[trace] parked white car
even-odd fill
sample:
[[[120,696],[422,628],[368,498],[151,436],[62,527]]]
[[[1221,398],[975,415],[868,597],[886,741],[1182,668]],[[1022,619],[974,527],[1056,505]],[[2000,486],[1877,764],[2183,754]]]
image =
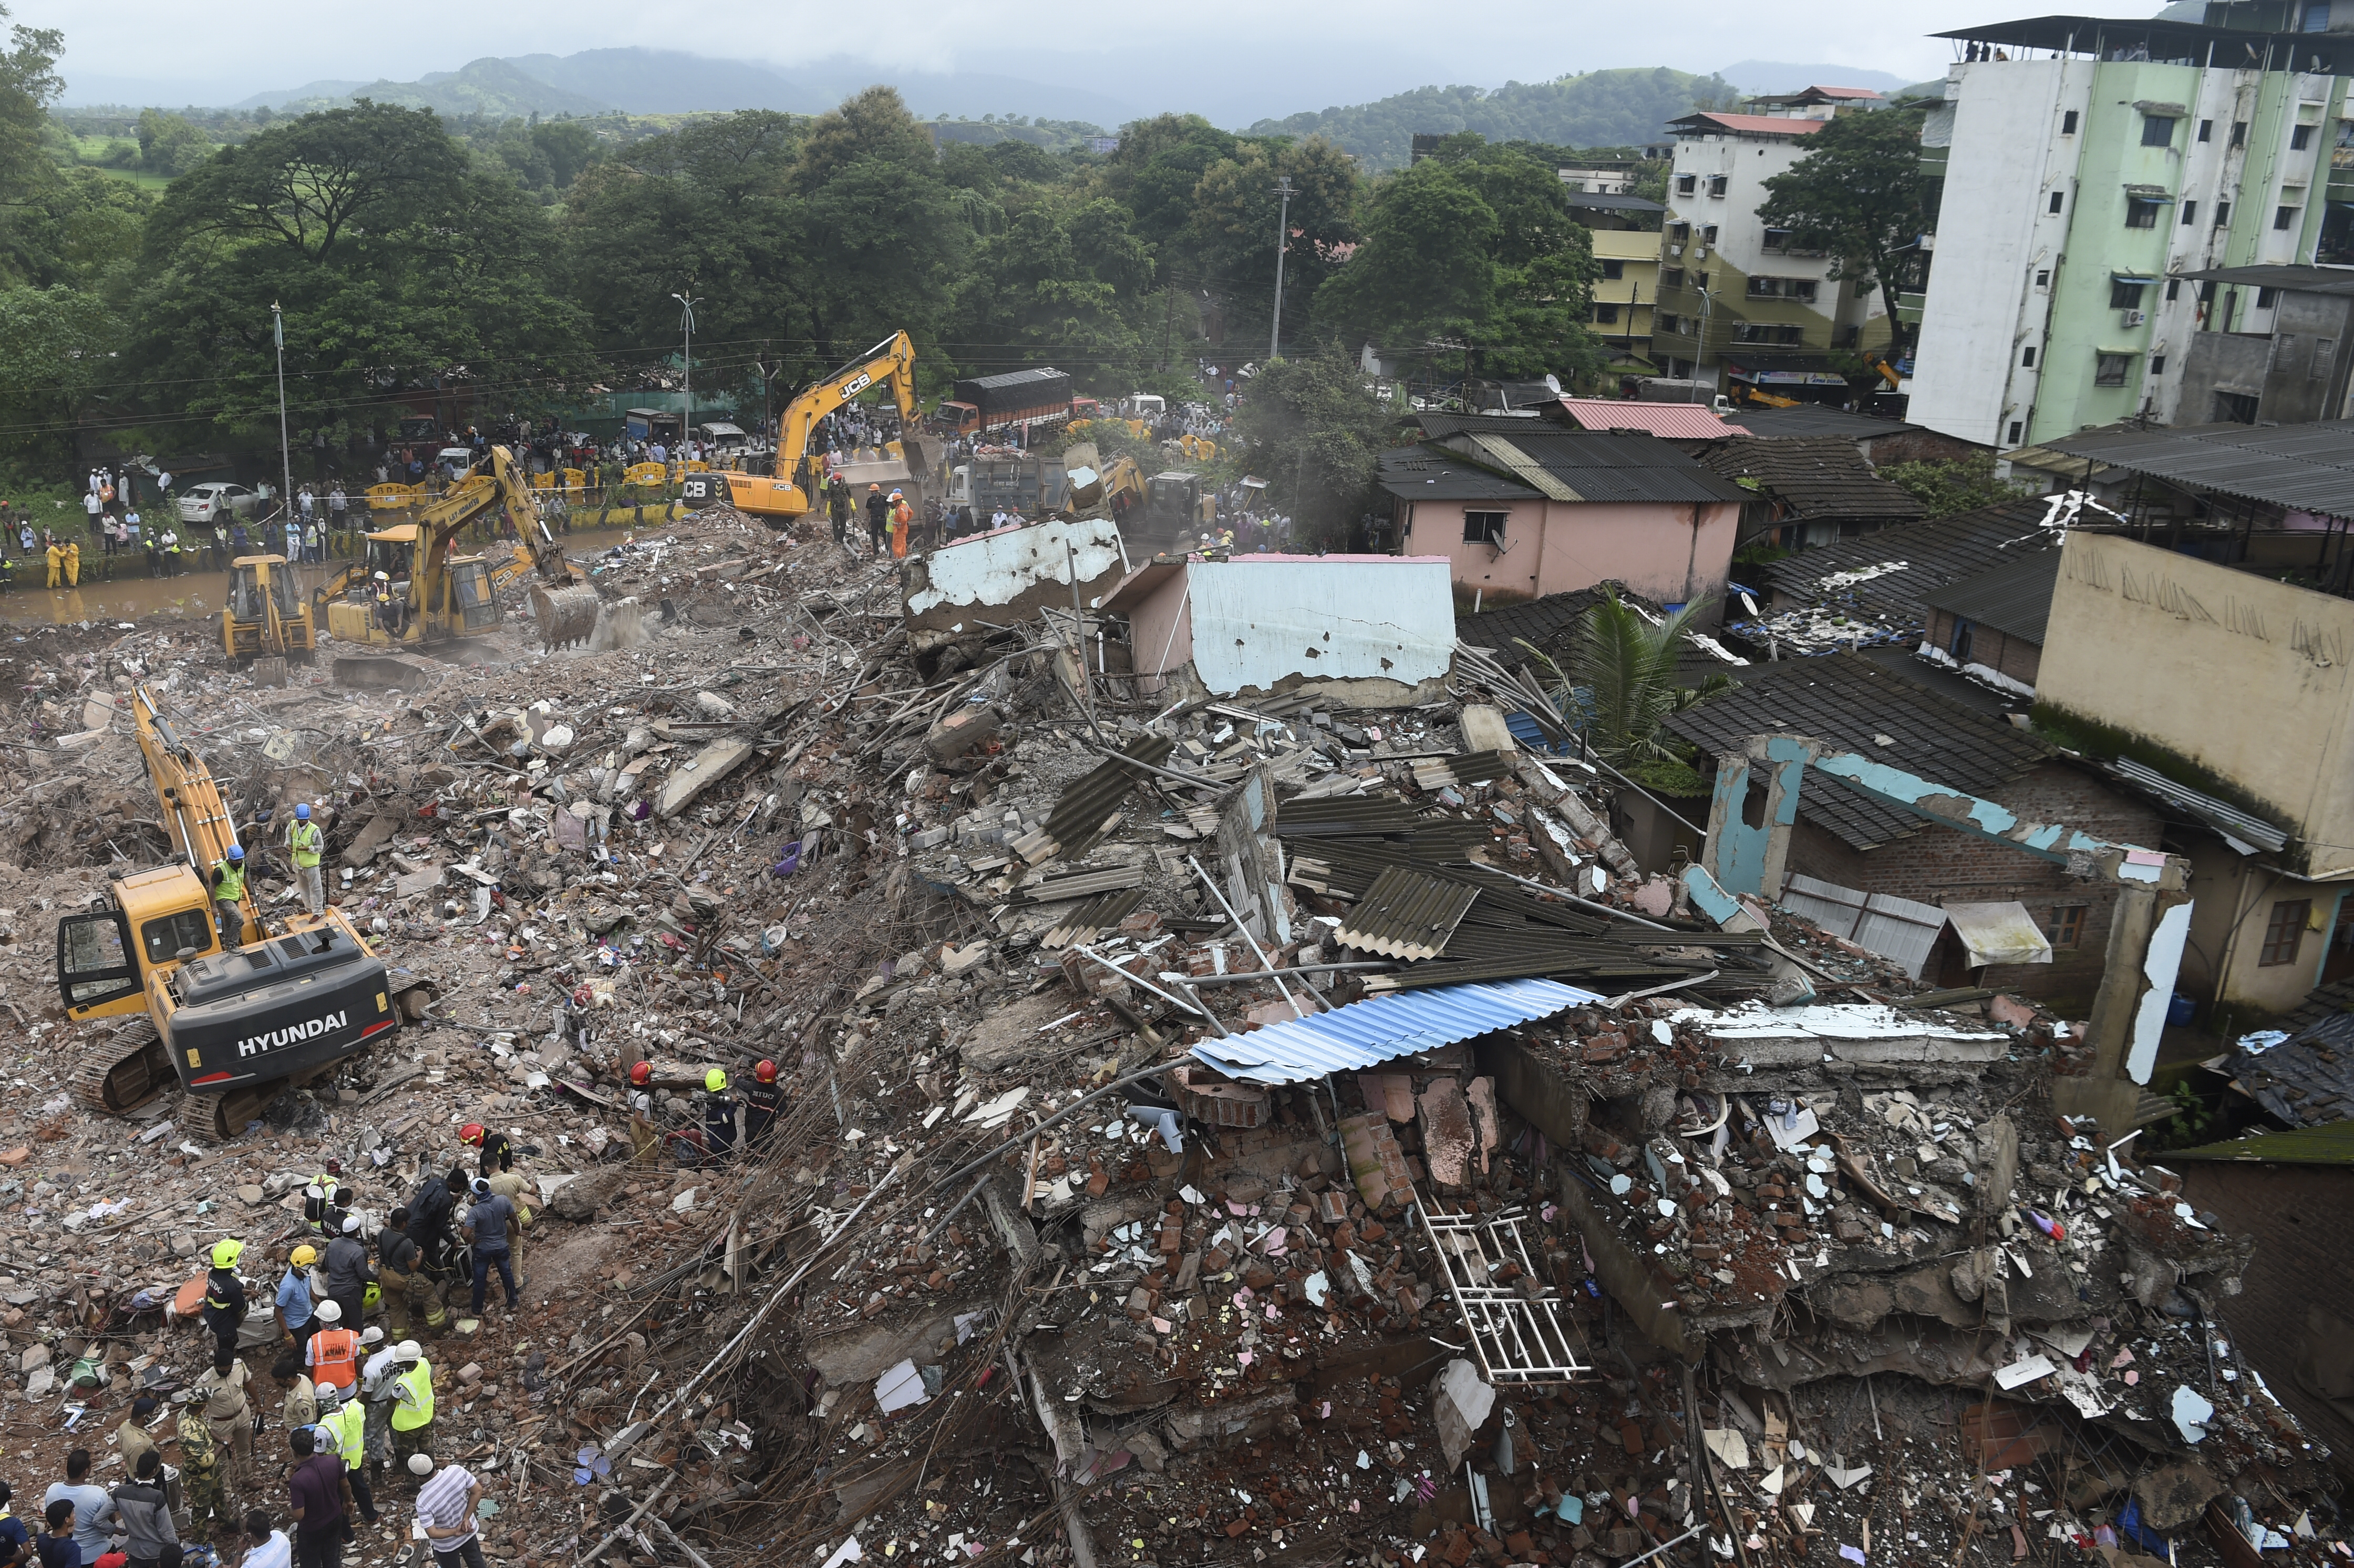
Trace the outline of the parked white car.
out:
[[[219,514],[231,514],[249,517],[253,515],[259,504],[258,493],[247,487],[231,482],[208,482],[196,486],[180,495],[177,501],[179,521],[184,524],[210,524]]]

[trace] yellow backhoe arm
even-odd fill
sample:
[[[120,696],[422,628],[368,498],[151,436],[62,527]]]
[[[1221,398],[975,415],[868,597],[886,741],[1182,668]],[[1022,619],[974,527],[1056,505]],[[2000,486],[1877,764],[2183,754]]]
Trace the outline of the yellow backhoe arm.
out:
[[[143,684],[134,689],[132,704],[137,738],[169,839],[200,880],[209,888],[211,870],[232,844],[242,844],[228,804],[201,756],[180,738]],[[239,902],[243,922],[239,943],[260,940],[261,927],[249,881]]]
[[[886,384],[895,397],[904,425],[914,425],[917,407],[913,373],[914,352],[911,341],[904,330],[804,390],[788,406],[779,422],[775,477],[798,482],[796,471],[808,452],[809,439],[818,420],[848,403],[879,380]]]

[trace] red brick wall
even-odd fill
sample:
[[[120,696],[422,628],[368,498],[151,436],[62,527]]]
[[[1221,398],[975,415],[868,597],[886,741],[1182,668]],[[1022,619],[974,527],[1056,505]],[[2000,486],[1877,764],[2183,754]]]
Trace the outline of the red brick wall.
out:
[[[2031,687],[2036,683],[2040,668],[2041,646],[2011,637],[1980,624],[1973,625],[1969,662],[1982,664]],[[1937,649],[1950,652],[1956,617],[1946,609],[1931,609],[1925,640]]]
[[[2335,1167],[2214,1163],[2187,1160],[2167,1166],[2185,1175],[2185,1195],[2199,1210],[2213,1212],[2227,1230],[2253,1235],[2257,1243],[2239,1296],[2223,1298],[2218,1305],[2241,1356],[2262,1373],[2267,1384],[2317,1439],[2328,1445],[2339,1473],[2354,1477],[2354,1424],[2301,1384],[2296,1371],[2307,1340],[2307,1307],[2316,1303],[2345,1319],[2354,1314],[2354,1171]]]
[[[2088,1010],[2103,968],[2115,889],[2101,882],[2075,882],[2062,867],[2016,849],[1935,824],[1863,853],[1827,832],[1801,821],[1793,835],[1787,870],[1869,892],[1888,893],[1928,905],[2019,900],[2041,925],[2056,904],[2087,906],[2077,946],[2055,950],[2052,964],[1988,967],[1980,983],[2047,1001],[2064,1013],[2082,1018]],[[1991,797],[2030,821],[2063,822],[2096,837],[2156,847],[2162,825],[2157,809],[2111,789],[2069,763],[2054,761],[2042,765]]]

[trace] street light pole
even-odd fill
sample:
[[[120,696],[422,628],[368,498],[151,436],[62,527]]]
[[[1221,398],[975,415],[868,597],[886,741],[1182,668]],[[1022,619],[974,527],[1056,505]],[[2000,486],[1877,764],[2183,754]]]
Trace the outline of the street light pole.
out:
[[[693,306],[695,302],[688,294],[673,292],[672,296],[682,303],[682,316],[684,337],[684,402],[682,417],[682,427],[678,444],[682,450],[681,463],[684,462],[684,450],[691,433],[693,408],[692,384],[692,334],[694,323]]]
[[[1278,355],[1285,252],[1288,248],[1288,207],[1289,196],[1296,194],[1287,175],[1279,178],[1276,190],[1281,199],[1279,215],[1275,281],[1274,305],[1268,359],[1273,361]]]
[[[271,309],[273,319],[273,336],[276,355],[278,396],[281,439],[281,476],[282,487],[280,498],[281,510],[292,505],[291,461],[283,374],[283,349],[282,312],[280,304],[274,301]]]

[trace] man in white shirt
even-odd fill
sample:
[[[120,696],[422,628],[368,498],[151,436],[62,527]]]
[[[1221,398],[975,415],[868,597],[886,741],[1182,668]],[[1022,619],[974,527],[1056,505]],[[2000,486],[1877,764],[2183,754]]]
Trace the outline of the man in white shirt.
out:
[[[249,1545],[239,1568],[292,1568],[292,1542],[284,1532],[271,1528],[270,1514],[257,1508],[245,1515],[245,1531]]]
[[[461,1467],[452,1463],[435,1471],[429,1455],[413,1454],[408,1462],[411,1473],[424,1479],[417,1499],[417,1513],[434,1555],[435,1568],[485,1568],[476,1531],[476,1513],[483,1490],[482,1484]]]

